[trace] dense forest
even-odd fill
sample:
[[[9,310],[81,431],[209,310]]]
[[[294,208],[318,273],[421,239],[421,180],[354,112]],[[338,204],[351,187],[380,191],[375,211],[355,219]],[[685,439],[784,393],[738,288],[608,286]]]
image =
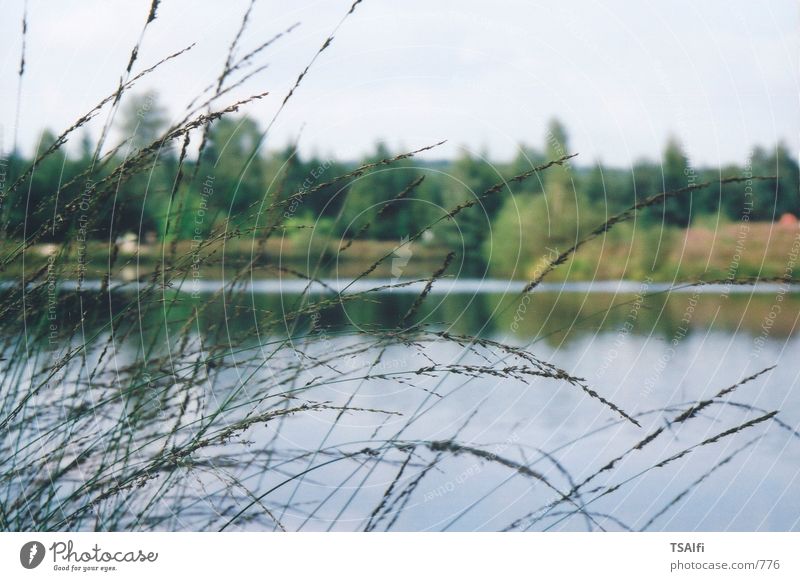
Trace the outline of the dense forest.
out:
[[[411,157],[383,167],[379,162],[396,155],[380,143],[367,159],[348,162],[298,154],[293,144],[275,149],[264,143],[258,120],[245,116],[220,118],[211,125],[199,159],[170,147],[159,151],[148,172],[139,173],[114,185],[117,190],[87,229],[86,238],[106,241],[132,235],[149,243],[196,239],[217,229],[245,226],[263,228],[279,223],[289,239],[306,243],[308,236],[398,241],[418,231],[454,206],[544,162],[572,153],[566,128],[555,119],[545,130],[540,148],[521,144],[516,159],[498,164],[482,155],[463,153],[455,160],[427,162]],[[452,220],[435,227],[427,242],[457,248],[469,259],[491,265],[496,272],[507,272],[521,260],[529,264],[547,248],[569,245],[579,234],[650,195],[734,175],[778,176],[774,179],[713,186],[667,199],[663,204],[650,207],[637,218],[641,232],[659,233],[704,223],[741,220],[771,222],[786,214],[800,214],[800,181],[798,165],[784,145],[753,149],[750,159],[742,166],[694,167],[676,139],[666,143],[661,160],[643,160],[624,170],[580,159],[508,186]],[[103,169],[156,141],[169,129],[168,116],[155,93],[130,97],[120,113],[119,134],[125,138],[95,165],[91,165],[97,145],[85,134],[79,150],[48,156],[37,165],[29,181],[5,201],[2,220],[4,240],[17,240],[59,216],[63,203],[78,194],[103,176]],[[4,162],[4,183],[10,183],[36,159],[13,151]],[[282,216],[267,216],[264,209],[277,200],[319,187],[301,203],[281,206]],[[368,162],[377,164],[369,173],[322,188],[326,182]],[[56,138],[52,131],[43,132],[37,149],[44,152]],[[90,170],[89,180],[79,178]]]

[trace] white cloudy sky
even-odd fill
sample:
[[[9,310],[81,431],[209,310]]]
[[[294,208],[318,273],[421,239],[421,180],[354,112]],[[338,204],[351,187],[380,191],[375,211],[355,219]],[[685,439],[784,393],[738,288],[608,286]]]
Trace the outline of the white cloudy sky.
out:
[[[542,143],[546,121],[555,115],[564,121],[584,164],[596,159],[621,166],[641,157],[657,157],[668,135],[678,136],[695,164],[742,162],[753,144],[771,145],[782,139],[796,151],[799,145],[798,6],[794,0],[724,0],[644,2],[633,0],[516,1],[454,0],[365,0],[339,31],[331,48],[323,54],[271,134],[267,146],[282,146],[305,124],[301,141],[304,150],[351,160],[368,151],[380,137],[396,148],[412,148],[442,139],[450,141],[435,157],[452,156],[461,147],[486,150],[497,159],[512,157],[519,142]],[[21,145],[31,147],[42,126],[62,129],[114,89],[144,22],[150,0],[109,1],[101,0],[29,1],[28,50],[18,133]],[[218,74],[247,1],[163,0],[158,19],[147,31],[136,70],[194,41],[197,48],[140,84],[139,89],[157,88],[174,115]],[[298,20],[302,25],[263,57],[271,67],[248,84],[247,92],[271,91],[271,96],[247,111],[266,124],[296,76],[350,6],[350,0],[292,1],[259,0],[243,43],[245,51]],[[0,0],[0,70],[0,117],[7,149],[14,128],[23,0]]]

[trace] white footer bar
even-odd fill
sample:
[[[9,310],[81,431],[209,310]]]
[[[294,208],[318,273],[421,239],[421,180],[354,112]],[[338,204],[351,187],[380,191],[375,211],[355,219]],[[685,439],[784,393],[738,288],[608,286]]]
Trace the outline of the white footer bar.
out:
[[[357,533],[0,533],[0,579],[163,579],[175,574],[175,579],[256,579],[294,579],[401,580],[406,581],[468,579],[615,579],[800,579],[800,533]]]

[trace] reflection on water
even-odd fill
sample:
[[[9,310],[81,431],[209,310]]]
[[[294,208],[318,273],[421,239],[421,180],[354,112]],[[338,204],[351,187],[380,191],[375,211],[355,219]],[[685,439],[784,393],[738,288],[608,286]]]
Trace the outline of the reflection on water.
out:
[[[669,285],[633,283],[573,283],[545,286],[523,299],[519,293],[521,286],[504,281],[437,283],[413,321],[437,329],[463,334],[476,334],[522,344],[564,345],[597,333],[613,333],[621,340],[632,335],[671,341],[689,334],[719,332],[752,337],[755,346],[767,340],[784,340],[796,332],[800,310],[800,293],[775,284],[763,284],[758,287],[736,286],[679,287],[672,290]],[[166,310],[160,305],[137,305],[134,311],[143,329],[162,333],[165,325],[180,325],[202,304],[199,327],[206,333],[224,327],[226,334],[240,336],[303,333],[311,323],[308,317],[298,319],[287,317],[301,305],[325,304],[325,308],[314,325],[337,330],[353,325],[366,330],[397,328],[421,291],[422,283],[369,294],[366,290],[383,287],[383,281],[364,281],[347,289],[353,294],[337,295],[330,291],[335,286],[317,287],[318,293],[300,294],[304,288],[316,286],[296,279],[289,282],[260,281],[235,293],[216,296],[221,283],[208,281],[206,291],[195,293],[166,290],[164,295],[178,297]],[[102,296],[95,304],[95,292],[83,301],[83,309],[93,311],[84,324],[105,325],[108,313],[118,313],[136,294],[129,289]],[[77,320],[78,302],[75,298],[64,314]]]
[[[570,384],[545,378],[512,378],[459,374],[402,376],[399,372],[430,364],[505,366],[509,357],[496,351],[468,352],[455,342],[433,341],[387,347],[377,363],[374,354],[357,350],[378,331],[400,328],[417,295],[409,292],[382,292],[340,299],[328,292],[307,295],[242,291],[224,295],[183,293],[176,302],[152,303],[129,312],[133,333],[118,332],[119,365],[137,362],[146,343],[153,354],[175,348],[177,332],[203,304],[195,331],[208,342],[238,345],[224,356],[232,363],[203,397],[206,406],[254,374],[266,378],[300,359],[293,385],[313,385],[319,370],[305,371],[302,358],[321,360],[329,353],[353,350],[334,365],[367,379],[314,386],[314,399],[335,406],[394,411],[401,415],[320,414],[256,427],[247,437],[254,447],[308,451],[307,457],[268,471],[242,468],[238,481],[256,491],[272,490],[268,502],[290,530],[360,529],[393,480],[414,488],[392,514],[394,528],[413,530],[499,530],[514,522],[517,529],[586,529],[588,518],[608,529],[689,530],[795,530],[800,528],[800,441],[792,430],[800,426],[798,375],[800,296],[780,286],[690,289],[678,293],[636,283],[600,292],[572,288],[539,290],[523,301],[516,292],[489,292],[465,285],[429,295],[414,319],[428,330],[483,337],[529,348],[536,356],[586,380],[592,388],[641,420],[642,429],[626,422]],[[652,430],[665,426],[663,408],[679,410],[773,364],[778,367],[703,410],[698,421],[670,427],[669,434],[614,466],[597,484],[621,485],[618,493],[606,496],[586,487],[580,501],[591,505],[591,514],[571,515],[564,505],[541,518],[533,510],[554,501],[553,491],[505,466],[467,453],[450,454],[431,470],[422,454],[397,453],[389,464],[326,462],[326,450],[356,448],[400,438],[407,442],[441,440],[453,437],[534,470],[567,491]],[[771,423],[712,445],[695,447],[668,468],[652,468],[655,464],[752,417],[777,409],[784,424]],[[104,297],[90,309],[90,298],[84,300],[85,333],[100,332],[109,315],[130,307],[136,294],[127,292]],[[268,365],[237,353],[241,345],[272,349]],[[320,316],[286,317],[308,302],[329,301]],[[275,484],[314,464],[312,476],[279,486]],[[204,522],[202,505],[198,519],[169,523],[170,527],[194,528]],[[77,299],[66,308],[64,321],[80,312]],[[293,337],[292,346],[271,347],[275,338]],[[354,326],[363,334],[339,334]]]

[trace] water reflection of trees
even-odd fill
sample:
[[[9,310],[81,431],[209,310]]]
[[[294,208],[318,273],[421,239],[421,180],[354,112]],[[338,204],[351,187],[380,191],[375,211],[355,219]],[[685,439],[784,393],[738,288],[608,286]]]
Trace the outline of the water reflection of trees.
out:
[[[533,295],[521,311],[519,296],[511,294],[433,294],[423,304],[416,318],[417,323],[436,329],[464,335],[476,334],[522,341],[538,340],[553,345],[568,343],[591,334],[606,332],[615,333],[624,328],[631,334],[666,338],[700,331],[743,332],[759,337],[776,298],[769,294],[733,294],[725,298],[716,293],[659,293],[638,301],[634,294],[540,292]],[[151,301],[137,303],[135,293],[72,293],[59,303],[58,326],[63,333],[81,324],[86,335],[111,332],[113,315],[113,329],[118,342],[132,339],[165,352],[166,345],[179,339],[181,328],[198,312],[193,332],[202,334],[204,341],[251,345],[270,337],[301,336],[310,332],[335,332],[354,325],[366,332],[399,328],[416,295],[408,293],[375,293],[338,300],[331,294],[318,294],[304,299],[309,307],[321,301],[329,303],[316,318],[292,315],[301,299],[298,295],[252,294],[245,291],[234,295],[192,297],[190,293],[181,293],[175,302]],[[769,338],[784,339],[794,332],[795,320],[791,317],[779,317],[770,321]],[[800,295],[787,295],[782,302],[783,312],[800,312]],[[29,329],[28,341],[48,341],[48,329]],[[29,308],[45,308],[34,300]]]

